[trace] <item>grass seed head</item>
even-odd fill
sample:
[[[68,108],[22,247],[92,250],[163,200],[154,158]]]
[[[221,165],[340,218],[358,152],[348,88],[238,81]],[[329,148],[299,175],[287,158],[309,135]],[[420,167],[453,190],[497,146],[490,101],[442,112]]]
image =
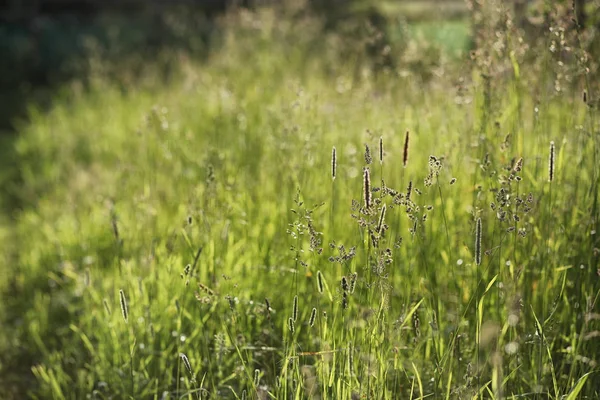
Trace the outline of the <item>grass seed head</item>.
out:
[[[416,309],[412,316],[412,321],[413,333],[415,337],[415,341],[420,335],[420,319],[417,311]]]
[[[312,327],[313,327],[316,319],[317,309],[314,307],[313,306],[311,313],[309,321],[309,326]]]
[[[295,327],[293,318],[290,317],[288,320],[288,327],[289,331],[293,334],[295,331]]]
[[[372,158],[369,146],[366,143],[365,145],[365,155],[364,153],[365,162],[368,166],[369,165],[372,163]]]
[[[363,188],[364,204],[366,209],[370,209],[372,202],[371,183],[370,176],[370,172],[368,167],[364,167],[363,182]]]
[[[349,286],[348,281],[346,277],[347,276],[342,276],[341,281],[341,286],[343,291],[345,292],[349,290]]]
[[[513,168],[513,173],[516,173],[521,172],[523,164],[523,159],[521,156],[516,162]]]
[[[317,271],[317,285],[319,293],[322,294],[324,291],[323,277],[321,271]]]
[[[409,130],[407,130],[405,136],[404,146],[403,153],[403,167],[406,168],[408,162],[409,152],[409,136],[410,138]]]
[[[482,223],[481,218],[478,218],[476,223],[475,242],[475,262],[478,267],[481,264],[482,254],[481,248],[482,244],[481,245],[482,231]]]
[[[332,157],[331,162],[332,174],[332,178],[334,181],[336,177],[337,159],[336,154],[336,150],[335,145],[332,149]]]
[[[190,375],[191,376],[193,376],[193,373],[192,368],[190,362],[188,358],[184,353],[180,353],[180,357],[183,362],[186,369]]]
[[[342,297],[342,306],[345,311],[348,307],[348,295],[346,291],[344,291]]]
[[[126,323],[128,322],[128,307],[126,299],[123,290],[119,290],[120,302],[121,310],[123,318]]]
[[[384,153],[383,146],[383,140],[382,136],[380,136],[379,143],[379,160],[381,165],[383,162],[383,157]]]

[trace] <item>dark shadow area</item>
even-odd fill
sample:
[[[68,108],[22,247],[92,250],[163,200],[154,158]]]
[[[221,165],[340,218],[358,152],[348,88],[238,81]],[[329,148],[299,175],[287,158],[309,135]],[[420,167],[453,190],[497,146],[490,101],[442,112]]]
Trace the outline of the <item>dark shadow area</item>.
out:
[[[5,134],[14,130],[15,121],[26,116],[26,104],[47,105],[57,88],[75,79],[84,81],[93,71],[94,65],[88,61],[90,57],[96,57],[108,65],[112,63],[124,63],[134,68],[141,68],[145,64],[152,61],[165,50],[174,51],[185,51],[193,57],[204,58],[208,51],[210,35],[214,29],[214,18],[225,10],[231,2],[225,0],[171,1],[127,1],[39,0],[30,3],[10,0],[1,0],[0,5],[0,80],[0,133]]]
[[[24,2],[13,0],[0,0],[0,211],[8,216],[25,205],[20,194],[21,178],[18,165],[22,162],[14,149],[19,124],[26,122],[29,106],[45,110],[66,85],[76,82],[85,88],[89,80],[99,76],[127,89],[135,84],[146,68],[153,68],[157,79],[168,81],[169,75],[177,70],[178,54],[184,53],[187,57],[202,60],[206,59],[217,30],[216,18],[232,5],[228,0],[139,1],[43,0]]]

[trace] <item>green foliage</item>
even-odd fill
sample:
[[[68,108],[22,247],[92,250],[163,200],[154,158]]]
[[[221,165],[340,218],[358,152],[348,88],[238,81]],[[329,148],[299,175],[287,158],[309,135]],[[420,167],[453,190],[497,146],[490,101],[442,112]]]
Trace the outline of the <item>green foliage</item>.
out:
[[[19,158],[18,172],[7,173],[12,203],[0,220],[1,259],[8,267],[2,283],[0,385],[14,398],[242,398],[440,398],[597,397],[598,311],[598,128],[597,110],[581,100],[580,91],[555,91],[553,74],[530,70],[512,44],[495,55],[502,67],[481,55],[450,78],[451,67],[440,62],[427,82],[401,65],[384,75],[357,74],[325,41],[316,56],[308,51],[321,27],[314,19],[284,19],[268,9],[227,15],[221,49],[206,64],[183,63],[178,77],[164,84],[122,87],[96,76],[87,92],[75,86],[56,99],[48,113],[32,112],[13,148]],[[549,177],[550,141],[555,144],[553,181]],[[331,147],[336,146],[336,177],[332,180]],[[589,99],[597,99],[597,88],[586,86]],[[403,168],[405,147],[410,152]]]

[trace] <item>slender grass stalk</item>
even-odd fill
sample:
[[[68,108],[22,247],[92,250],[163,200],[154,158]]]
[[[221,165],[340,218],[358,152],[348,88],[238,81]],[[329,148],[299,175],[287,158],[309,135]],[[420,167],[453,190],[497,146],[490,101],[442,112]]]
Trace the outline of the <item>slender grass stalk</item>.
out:
[[[403,167],[406,168],[408,163],[409,155],[409,144],[410,134],[409,130],[407,130],[405,136],[403,151]]]
[[[298,295],[295,295],[293,301],[292,318],[294,322],[296,322],[298,318]]]
[[[554,141],[551,141],[550,144],[549,151],[548,172],[548,181],[551,182],[554,180],[555,168],[555,148]]]

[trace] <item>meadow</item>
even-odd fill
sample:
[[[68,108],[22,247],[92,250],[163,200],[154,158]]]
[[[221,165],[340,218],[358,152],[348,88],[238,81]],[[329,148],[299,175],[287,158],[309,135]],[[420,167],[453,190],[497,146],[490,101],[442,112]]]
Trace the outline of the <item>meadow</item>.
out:
[[[95,67],[87,81],[67,84],[48,109],[31,108],[14,141],[3,142],[0,208],[0,259],[4,270],[0,285],[0,389],[3,398],[76,399],[591,399],[600,397],[599,354],[600,323],[599,154],[598,84],[594,60],[583,50],[584,34],[571,28],[569,9],[553,12],[549,30],[530,42],[512,22],[509,13],[495,3],[475,39],[466,20],[447,21],[447,35],[436,34],[435,21],[396,31],[392,45],[403,49],[391,66],[387,54],[397,54],[384,45],[381,62],[365,55],[381,37],[376,29],[360,46],[346,46],[347,37],[321,32],[321,19],[302,14],[293,18],[280,9],[236,10],[221,18],[219,45],[200,63],[176,53],[178,70],[165,77],[150,66],[134,80],[113,81]]]

